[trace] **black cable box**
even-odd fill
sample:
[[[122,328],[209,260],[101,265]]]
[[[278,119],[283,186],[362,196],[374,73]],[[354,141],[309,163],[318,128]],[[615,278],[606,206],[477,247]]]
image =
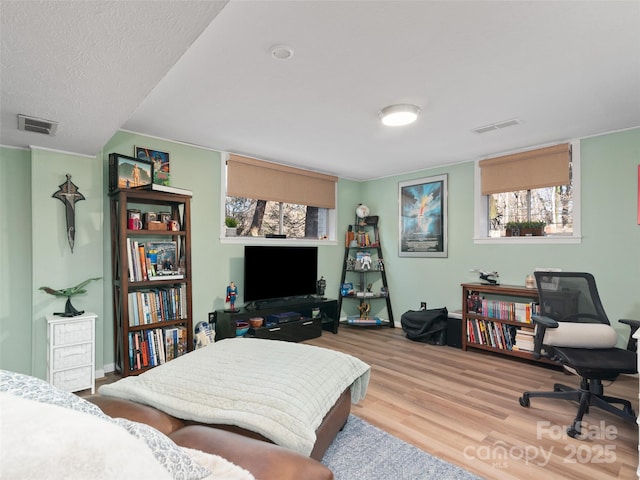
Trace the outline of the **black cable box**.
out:
[[[266,238],[273,238],[282,239],[286,238],[286,234],[266,234]]]

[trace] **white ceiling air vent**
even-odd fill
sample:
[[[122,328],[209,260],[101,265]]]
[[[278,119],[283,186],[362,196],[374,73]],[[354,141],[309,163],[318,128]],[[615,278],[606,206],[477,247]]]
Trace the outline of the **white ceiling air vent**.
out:
[[[521,124],[522,122],[518,119],[511,119],[475,128],[472,131],[475,133],[480,134],[489,132]]]
[[[54,136],[56,132],[58,126],[58,122],[41,119],[20,114],[18,114],[18,129],[31,132],[40,133],[52,136]]]

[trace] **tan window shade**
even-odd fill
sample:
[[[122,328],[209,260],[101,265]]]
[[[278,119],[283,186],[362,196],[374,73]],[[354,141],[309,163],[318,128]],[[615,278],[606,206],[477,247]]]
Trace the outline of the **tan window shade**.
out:
[[[571,155],[570,144],[562,144],[554,146],[480,161],[482,196],[496,193],[518,191],[560,185],[566,185],[570,183],[570,167]]]
[[[227,195],[232,196],[304,205],[331,209],[335,209],[335,185],[338,179],[337,177],[258,160],[233,154],[230,154],[227,163]]]

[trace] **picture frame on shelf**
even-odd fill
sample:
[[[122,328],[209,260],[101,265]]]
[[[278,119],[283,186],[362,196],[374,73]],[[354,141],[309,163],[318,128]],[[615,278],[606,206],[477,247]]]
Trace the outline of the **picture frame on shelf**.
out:
[[[109,191],[113,191],[117,189],[127,189],[141,187],[152,184],[153,178],[153,163],[132,157],[112,152],[109,156]]]
[[[151,162],[154,166],[154,172],[153,183],[166,186],[170,186],[170,153],[157,150],[145,147],[135,146],[135,157],[139,159]]]
[[[413,180],[399,182],[399,257],[439,257],[446,258],[448,254],[448,217],[447,213],[448,201],[448,175],[446,174]]]

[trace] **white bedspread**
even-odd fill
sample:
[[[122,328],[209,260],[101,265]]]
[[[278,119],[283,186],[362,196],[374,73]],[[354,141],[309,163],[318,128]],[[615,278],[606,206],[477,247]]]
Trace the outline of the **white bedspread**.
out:
[[[103,385],[99,390],[100,395],[119,397],[150,405],[178,418],[206,423],[235,425],[261,434],[275,443],[306,455],[310,454],[316,439],[315,431],[343,391],[351,385],[351,401],[356,404],[365,396],[369,380],[370,366],[351,355],[305,344],[260,339],[236,338],[226,339],[178,358],[137,376],[127,377],[112,384]]]

